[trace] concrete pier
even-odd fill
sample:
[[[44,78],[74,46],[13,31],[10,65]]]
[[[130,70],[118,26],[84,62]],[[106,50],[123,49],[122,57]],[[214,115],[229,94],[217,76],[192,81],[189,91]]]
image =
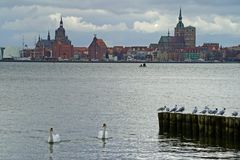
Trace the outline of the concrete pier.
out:
[[[197,114],[164,112],[158,112],[159,126],[159,135],[167,135],[171,137],[179,137],[196,140],[202,143],[206,144],[211,144],[219,146],[234,148],[240,148],[240,117],[229,117],[214,115],[205,115]]]

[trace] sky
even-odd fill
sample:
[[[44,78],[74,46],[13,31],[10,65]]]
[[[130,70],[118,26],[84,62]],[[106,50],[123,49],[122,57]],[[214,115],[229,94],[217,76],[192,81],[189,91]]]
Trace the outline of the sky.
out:
[[[174,35],[174,29],[178,21],[180,7],[182,11],[183,22],[185,26],[192,26],[196,27],[196,45],[199,46],[206,42],[211,43],[211,42],[218,43],[224,47],[240,45],[240,0],[0,0],[0,46],[10,46],[21,47],[24,39],[24,43],[28,45],[29,48],[33,47],[39,35],[45,40],[49,30],[52,40],[55,35],[55,31],[59,26],[60,17],[62,16],[66,34],[74,46],[79,47],[89,47],[95,33],[98,38],[103,39],[109,47],[121,45],[126,46],[135,46],[140,45],[147,46],[151,43],[158,43],[161,36],[166,36],[169,29],[170,35]]]

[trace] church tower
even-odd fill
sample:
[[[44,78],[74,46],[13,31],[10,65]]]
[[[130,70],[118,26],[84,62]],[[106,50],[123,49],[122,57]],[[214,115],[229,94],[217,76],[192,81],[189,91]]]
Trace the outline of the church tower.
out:
[[[65,29],[63,27],[63,23],[62,18],[61,16],[60,26],[59,27],[55,32],[55,40],[59,41],[63,41],[65,37]]]
[[[178,37],[184,37],[184,25],[182,21],[182,17],[181,8],[180,9],[179,15],[178,19],[179,21],[175,28],[175,32],[174,35]]]
[[[55,40],[58,41],[62,42],[62,43],[71,45],[71,41],[69,40],[68,39],[68,38],[65,34],[65,30],[63,26],[63,21],[61,16],[60,24],[59,28],[55,31]]]

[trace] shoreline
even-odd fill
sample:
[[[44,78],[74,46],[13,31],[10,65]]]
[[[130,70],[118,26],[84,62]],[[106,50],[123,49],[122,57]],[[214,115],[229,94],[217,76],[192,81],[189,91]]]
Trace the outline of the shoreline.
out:
[[[139,64],[144,63],[170,63],[175,64],[173,63],[184,64],[190,64],[194,63],[201,64],[215,64],[224,63],[222,64],[229,63],[240,63],[240,61],[235,61],[219,62],[206,61],[202,62],[161,62],[155,61],[157,62],[153,61],[37,61],[21,60],[1,60],[0,62],[15,62],[20,63],[18,62],[31,63],[135,63]]]

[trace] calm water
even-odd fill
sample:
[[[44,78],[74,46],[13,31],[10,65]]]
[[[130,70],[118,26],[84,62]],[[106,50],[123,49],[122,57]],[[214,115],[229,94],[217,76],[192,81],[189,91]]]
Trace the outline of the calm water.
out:
[[[158,136],[158,129],[157,108],[166,105],[173,106],[177,104],[186,106],[186,112],[191,112],[195,104],[201,108],[206,105],[219,108],[226,107],[226,114],[230,115],[234,109],[240,111],[240,64],[150,64],[145,68],[139,68],[137,64],[91,64],[45,63],[0,63],[0,159],[9,160],[17,160],[22,159],[26,160],[39,159],[53,160],[88,159],[204,159],[231,159],[240,159],[240,151],[233,149],[225,149],[221,147],[208,146],[173,138]],[[47,144],[48,131],[52,126],[64,142],[52,145]],[[96,138],[103,122],[107,123],[108,134],[111,138],[104,142]]]

